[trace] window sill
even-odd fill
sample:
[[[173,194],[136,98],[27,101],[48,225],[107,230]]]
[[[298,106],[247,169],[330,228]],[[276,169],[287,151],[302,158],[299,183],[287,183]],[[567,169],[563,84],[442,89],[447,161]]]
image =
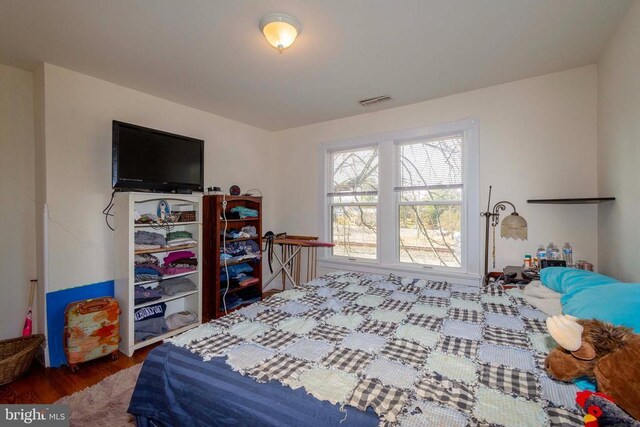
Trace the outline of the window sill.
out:
[[[318,260],[318,266],[322,268],[338,270],[348,270],[360,272],[379,274],[391,273],[437,281],[446,281],[454,283],[475,286],[480,286],[481,280],[481,275],[436,269],[427,269],[420,267],[415,267],[399,265],[388,265],[376,264],[364,261],[353,261],[323,258]]]

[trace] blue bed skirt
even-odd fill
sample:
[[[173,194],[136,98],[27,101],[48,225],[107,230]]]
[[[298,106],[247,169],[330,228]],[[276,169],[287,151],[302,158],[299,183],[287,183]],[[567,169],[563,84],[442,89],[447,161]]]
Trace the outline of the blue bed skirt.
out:
[[[293,390],[274,381],[262,384],[231,370],[223,357],[204,362],[197,355],[171,344],[163,344],[150,352],[143,366],[131,400],[128,412],[135,416],[139,427],[156,426],[377,426],[380,420],[371,408],[365,412],[349,407],[345,408],[346,412],[341,412],[338,406],[316,399],[301,389]]]

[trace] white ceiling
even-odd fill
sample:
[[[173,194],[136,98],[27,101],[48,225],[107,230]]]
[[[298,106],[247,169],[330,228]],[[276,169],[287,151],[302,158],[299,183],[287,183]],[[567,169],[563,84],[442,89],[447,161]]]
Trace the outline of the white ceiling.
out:
[[[44,61],[269,130],[276,130],[399,106],[528,77],[594,63],[629,7],[629,0],[177,0],[0,0],[0,62],[29,69]],[[267,44],[257,27],[260,17],[275,10],[290,13],[300,20],[304,30],[295,45],[281,54]],[[393,101],[364,109],[356,101],[380,95],[392,95]]]

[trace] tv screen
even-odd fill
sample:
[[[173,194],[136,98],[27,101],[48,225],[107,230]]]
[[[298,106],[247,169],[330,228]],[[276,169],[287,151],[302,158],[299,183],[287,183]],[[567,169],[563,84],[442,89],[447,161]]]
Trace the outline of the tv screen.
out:
[[[182,190],[203,191],[203,161],[204,141],[184,136],[169,133],[113,120],[112,169],[112,185],[114,189],[131,189],[161,191],[177,191]]]

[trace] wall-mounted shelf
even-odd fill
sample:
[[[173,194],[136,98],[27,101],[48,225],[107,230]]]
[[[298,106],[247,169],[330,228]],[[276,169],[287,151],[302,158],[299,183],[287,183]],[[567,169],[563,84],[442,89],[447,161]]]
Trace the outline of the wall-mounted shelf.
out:
[[[597,204],[616,200],[615,197],[596,197],[594,198],[573,198],[551,199],[533,199],[527,200],[527,203],[534,204]]]

